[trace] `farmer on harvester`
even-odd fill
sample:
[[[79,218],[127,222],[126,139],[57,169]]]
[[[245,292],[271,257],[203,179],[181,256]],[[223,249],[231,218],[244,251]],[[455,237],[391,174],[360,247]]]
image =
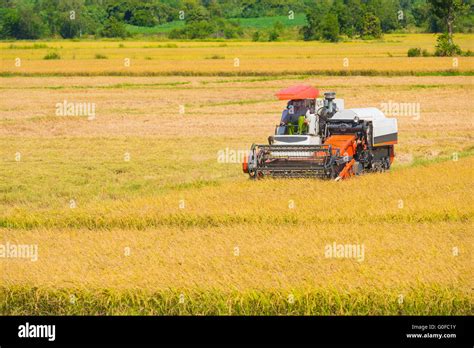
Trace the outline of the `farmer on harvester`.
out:
[[[287,105],[287,107],[283,110],[281,119],[280,126],[287,126],[287,134],[291,135],[295,134],[295,125],[297,125],[297,134],[303,134],[307,132],[308,126],[306,121],[305,116],[308,110],[308,106],[305,106],[305,101],[301,99],[296,100],[290,100]]]

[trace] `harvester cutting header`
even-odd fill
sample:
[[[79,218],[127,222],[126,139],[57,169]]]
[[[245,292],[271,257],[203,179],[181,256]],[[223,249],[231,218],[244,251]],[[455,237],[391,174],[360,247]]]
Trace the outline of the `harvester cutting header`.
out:
[[[348,109],[344,109],[344,100],[335,98],[335,92],[324,93],[324,98],[320,98],[318,89],[305,85],[291,87],[280,91],[275,95],[281,100],[287,100],[287,106],[283,111],[280,123],[275,129],[275,133],[268,138],[268,145],[253,144],[248,155],[243,164],[243,171],[256,179],[267,176],[276,177],[314,177],[339,180],[367,172],[381,172],[389,169],[394,159],[394,146],[397,142],[397,119],[387,117],[378,109],[373,107]]]

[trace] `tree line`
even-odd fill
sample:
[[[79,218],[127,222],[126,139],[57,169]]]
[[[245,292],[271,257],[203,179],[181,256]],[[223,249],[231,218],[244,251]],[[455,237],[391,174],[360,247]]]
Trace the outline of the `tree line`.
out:
[[[418,29],[422,31],[434,33],[448,32],[451,38],[456,25],[456,32],[472,32],[474,23],[473,6],[469,0],[368,0],[324,0],[316,2],[313,8],[306,14],[308,24],[302,28],[302,33],[305,40],[319,40],[338,41],[342,34],[351,38],[355,36],[362,38],[379,38],[384,33],[400,30],[409,30]]]
[[[400,30],[423,32],[446,32],[451,41],[453,32],[472,32],[474,23],[473,7],[472,0],[0,0],[0,39],[74,38],[91,36],[98,37],[124,37],[129,36],[126,25],[150,27],[182,20],[185,24],[170,31],[168,37],[176,39],[230,38],[238,38],[247,35],[258,39],[260,33],[256,30],[250,33],[242,28],[239,19],[272,16],[288,16],[289,20],[296,14],[305,14],[307,23],[296,32],[294,39],[339,41],[341,36],[367,38],[378,38],[384,33]],[[277,39],[284,27],[278,22],[273,28],[269,28],[269,38]]]

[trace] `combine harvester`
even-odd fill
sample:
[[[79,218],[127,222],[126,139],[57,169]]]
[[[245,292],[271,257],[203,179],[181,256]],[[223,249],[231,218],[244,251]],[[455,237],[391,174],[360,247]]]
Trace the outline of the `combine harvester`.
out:
[[[371,107],[365,108],[344,109],[344,100],[335,98],[335,92],[324,93],[324,98],[318,98],[320,91],[310,86],[295,86],[280,91],[275,95],[281,100],[289,100],[288,104],[282,115],[282,122],[275,128],[275,134],[268,138],[269,145],[253,145],[243,163],[243,171],[254,179],[266,177],[314,177],[339,180],[367,172],[382,172],[389,169],[394,159],[394,146],[397,142],[397,119],[387,118],[379,109]]]

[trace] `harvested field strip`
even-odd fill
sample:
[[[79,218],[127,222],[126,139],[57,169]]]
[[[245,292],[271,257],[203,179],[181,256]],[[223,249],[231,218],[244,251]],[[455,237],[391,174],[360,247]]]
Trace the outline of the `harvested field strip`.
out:
[[[303,70],[290,70],[271,72],[273,71],[236,71],[232,72],[228,71],[188,71],[184,70],[170,71],[87,71],[65,72],[0,72],[0,77],[13,77],[17,76],[26,77],[52,77],[67,76],[71,77],[92,76],[126,76],[135,77],[146,76],[150,77],[163,76],[212,76],[219,77],[246,76],[289,76],[298,75],[321,76],[474,76],[474,70],[461,70],[445,69],[443,70],[429,70],[425,71],[411,70]]]

